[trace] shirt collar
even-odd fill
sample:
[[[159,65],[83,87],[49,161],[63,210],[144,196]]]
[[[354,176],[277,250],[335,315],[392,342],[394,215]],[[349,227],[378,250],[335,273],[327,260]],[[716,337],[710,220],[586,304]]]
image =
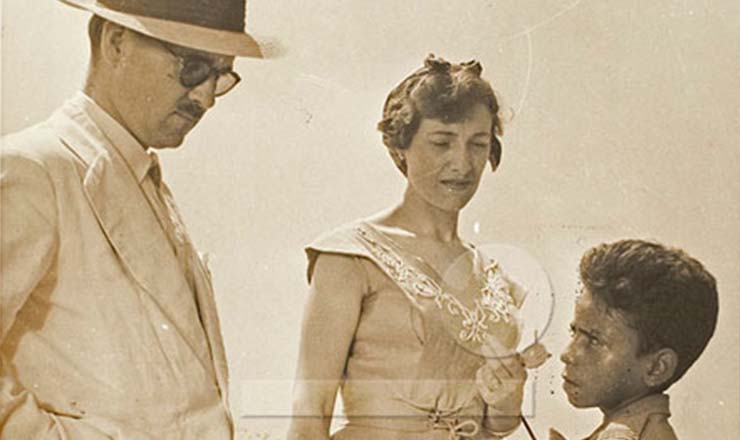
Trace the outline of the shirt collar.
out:
[[[658,414],[670,417],[669,400],[669,396],[665,394],[651,394],[618,409],[604,418],[604,421],[601,426],[597,431],[598,432],[609,428],[609,425],[620,425],[628,427],[634,432],[639,434],[642,430],[650,416]]]
[[[146,150],[131,133],[95,102],[91,97],[80,91],[75,98],[80,107],[93,121],[101,131],[108,139],[113,147],[119,152],[133,173],[139,183],[143,181],[152,166],[152,159]]]

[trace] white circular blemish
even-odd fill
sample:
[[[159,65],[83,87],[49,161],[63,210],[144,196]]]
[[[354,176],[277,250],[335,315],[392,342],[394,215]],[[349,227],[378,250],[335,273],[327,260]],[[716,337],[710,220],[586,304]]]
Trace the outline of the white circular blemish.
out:
[[[480,223],[481,222],[477,221],[473,224],[473,230],[475,234],[479,234],[480,232]]]
[[[166,324],[161,324],[161,328],[164,330],[169,330],[169,326]]]

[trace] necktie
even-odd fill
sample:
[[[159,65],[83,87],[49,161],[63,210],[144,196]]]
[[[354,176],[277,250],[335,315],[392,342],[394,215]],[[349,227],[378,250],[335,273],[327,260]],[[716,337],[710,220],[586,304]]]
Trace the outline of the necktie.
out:
[[[209,350],[207,336],[201,332],[205,331],[200,306],[194,273],[197,255],[174,202],[174,199],[169,189],[162,179],[161,169],[156,154],[150,152],[151,164],[147,177],[142,183],[142,187],[171,245],[177,260],[182,270],[191,292],[190,301],[185,301],[186,298],[182,297],[183,302],[180,307],[193,307],[193,316],[200,325],[196,333],[204,335],[196,340],[196,349],[203,358],[208,358]],[[206,368],[213,373],[213,363],[207,363]]]
[[[154,193],[153,202],[155,211],[170,242],[176,257],[184,273],[191,290],[194,291],[194,283],[192,261],[195,252],[190,241],[185,227],[174,202],[174,199],[169,189],[162,179],[161,168],[159,164],[158,158],[154,152],[148,153],[153,161],[148,174],[154,187]]]

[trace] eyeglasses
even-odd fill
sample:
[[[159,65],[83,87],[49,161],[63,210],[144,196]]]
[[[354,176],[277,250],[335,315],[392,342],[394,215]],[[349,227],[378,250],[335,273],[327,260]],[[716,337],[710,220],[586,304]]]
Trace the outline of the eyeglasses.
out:
[[[179,80],[182,86],[188,89],[193,89],[209,79],[213,75],[215,75],[216,81],[214,95],[217,97],[223,96],[234,88],[241,80],[240,76],[235,72],[229,68],[225,69],[217,69],[207,60],[197,56],[178,54],[174,48],[166,42],[156,39],[155,40],[171,54],[179,60],[180,65],[179,76]]]

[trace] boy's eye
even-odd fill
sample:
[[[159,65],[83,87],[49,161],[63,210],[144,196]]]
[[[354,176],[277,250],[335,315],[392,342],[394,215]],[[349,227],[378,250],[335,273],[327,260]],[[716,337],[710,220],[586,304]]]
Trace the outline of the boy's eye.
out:
[[[448,141],[431,141],[431,144],[437,147],[445,148],[450,146],[448,145],[450,145]]]
[[[593,346],[596,346],[601,345],[601,341],[597,338],[592,336],[589,336],[588,339],[589,344]]]
[[[488,145],[487,143],[477,142],[472,144],[475,148],[484,149],[485,149],[489,146]]]

